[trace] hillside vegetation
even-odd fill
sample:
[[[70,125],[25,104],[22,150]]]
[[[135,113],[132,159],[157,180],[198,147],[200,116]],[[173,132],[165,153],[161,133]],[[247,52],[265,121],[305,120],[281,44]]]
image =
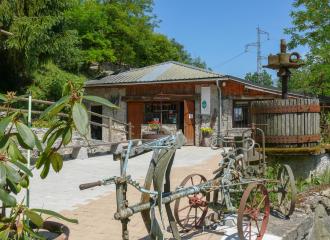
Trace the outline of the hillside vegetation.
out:
[[[1,87],[0,92],[15,91],[22,93],[32,90],[37,98],[55,101],[59,99],[63,83],[69,80],[82,82],[94,77],[101,72],[101,68],[97,69],[93,76],[86,74],[91,64],[97,62],[100,67],[103,62],[109,62],[120,66],[125,65],[137,68],[172,60],[200,67],[207,68],[206,63],[198,57],[193,59],[188,51],[177,41],[155,31],[160,21],[153,12],[153,0],[65,0],[40,1],[36,0],[25,1],[13,0],[0,0],[0,21],[3,25],[2,29],[14,33],[11,37],[0,34],[0,79]]]

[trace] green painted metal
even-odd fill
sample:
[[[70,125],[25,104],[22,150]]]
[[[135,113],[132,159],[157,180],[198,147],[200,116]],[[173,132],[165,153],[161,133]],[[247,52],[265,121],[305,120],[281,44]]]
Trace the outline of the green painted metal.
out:
[[[29,95],[28,108],[28,127],[31,128],[31,117],[32,101],[32,91],[29,91]],[[29,209],[30,203],[30,184],[27,188],[26,201],[27,206]],[[28,149],[27,152],[27,159],[28,163],[27,164],[27,168],[30,169],[30,151],[32,151]],[[29,225],[29,218],[27,218],[27,225]]]

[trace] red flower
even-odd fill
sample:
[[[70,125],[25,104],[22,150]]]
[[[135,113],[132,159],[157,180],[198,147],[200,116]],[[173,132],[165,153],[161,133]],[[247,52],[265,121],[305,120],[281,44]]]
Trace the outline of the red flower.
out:
[[[6,107],[6,104],[3,106]]]

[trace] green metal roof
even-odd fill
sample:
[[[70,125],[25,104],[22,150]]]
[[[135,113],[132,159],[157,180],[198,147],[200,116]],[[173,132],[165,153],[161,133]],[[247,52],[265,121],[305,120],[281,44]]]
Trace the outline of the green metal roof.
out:
[[[85,82],[85,86],[102,85],[117,85],[121,83],[147,83],[163,81],[179,81],[186,80],[186,81],[198,79],[219,78],[225,75],[218,73],[195,67],[177,62],[173,61],[167,62],[142,68],[121,73],[114,75],[107,76],[98,80],[92,80]]]

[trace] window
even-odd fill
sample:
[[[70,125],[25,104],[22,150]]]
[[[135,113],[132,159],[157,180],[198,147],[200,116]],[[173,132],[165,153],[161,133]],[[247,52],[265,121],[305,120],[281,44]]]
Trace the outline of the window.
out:
[[[233,128],[247,128],[250,123],[251,125],[251,112],[250,114],[251,101],[234,101],[233,104]]]
[[[176,103],[175,104],[169,103],[163,103],[162,118],[163,125],[164,124],[177,124],[178,122],[178,107]],[[145,124],[154,120],[161,121],[161,107],[160,103],[148,103],[146,104],[145,105]]]

